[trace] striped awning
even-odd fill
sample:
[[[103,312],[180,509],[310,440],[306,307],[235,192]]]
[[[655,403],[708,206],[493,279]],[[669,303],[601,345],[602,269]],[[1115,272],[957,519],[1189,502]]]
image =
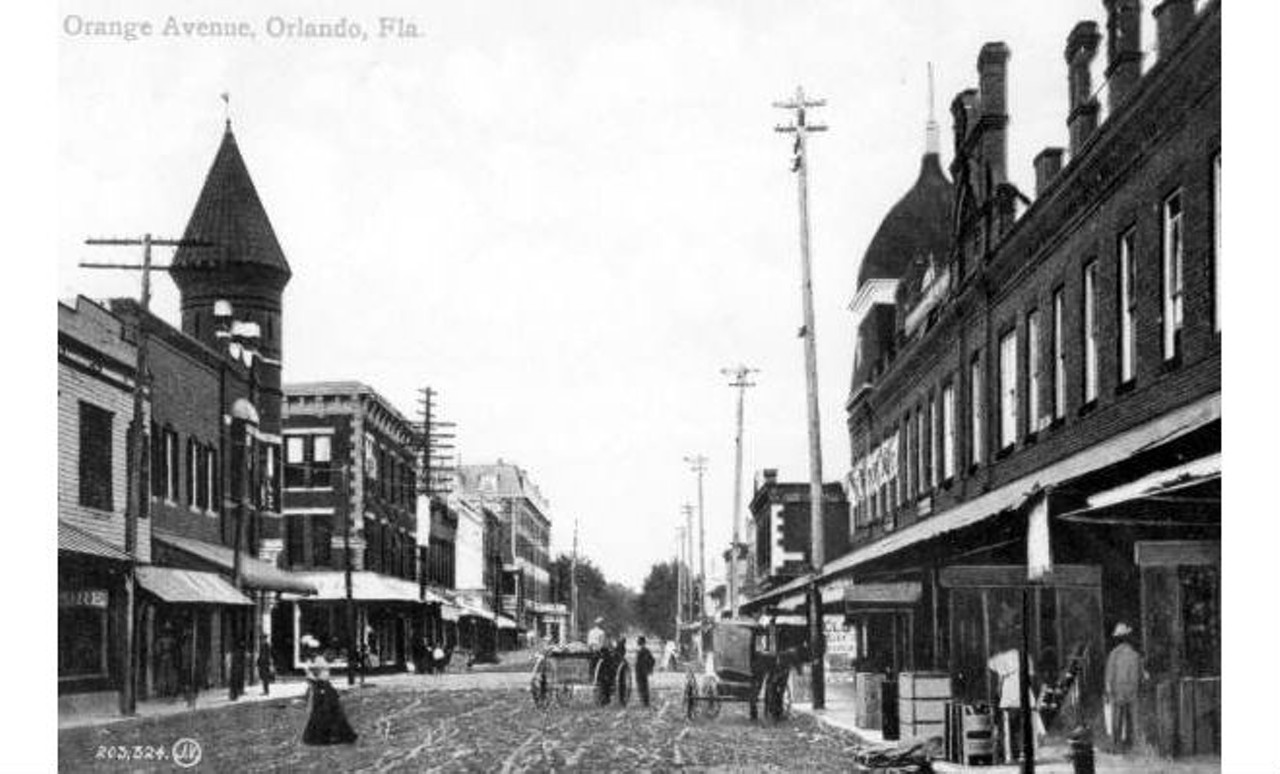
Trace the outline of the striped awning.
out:
[[[136,578],[139,585],[145,590],[165,602],[175,604],[201,604],[243,606],[253,606],[252,601],[219,575],[211,573],[148,565],[136,567]]]
[[[241,579],[244,587],[263,590],[292,592],[300,594],[312,594],[316,592],[315,585],[290,572],[283,570],[268,562],[256,558],[242,552],[240,558]],[[213,544],[193,538],[153,529],[153,539],[159,543],[182,552],[215,567],[221,572],[230,574],[235,569],[235,551],[229,547]]]
[[[131,561],[131,557],[122,550],[85,531],[59,520],[58,525],[58,550],[72,553],[83,554],[116,561],[125,562]]]

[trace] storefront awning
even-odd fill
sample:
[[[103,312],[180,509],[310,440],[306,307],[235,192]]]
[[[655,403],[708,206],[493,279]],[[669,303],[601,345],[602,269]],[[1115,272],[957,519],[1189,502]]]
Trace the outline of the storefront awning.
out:
[[[87,532],[59,520],[58,525],[58,550],[72,553],[83,554],[120,562],[131,562],[131,557],[122,550]]]
[[[507,630],[514,630],[518,628],[516,622],[508,617],[499,615],[496,620],[497,628]]]
[[[136,580],[141,587],[164,602],[176,604],[203,604],[245,606],[252,606],[253,602],[218,574],[147,565],[136,567]]]
[[[270,563],[257,559],[242,552],[240,558],[240,569],[243,586],[247,588],[271,591],[291,592],[299,594],[313,594],[317,591],[314,584],[304,581],[296,574],[281,569]],[[231,548],[159,530],[152,530],[152,536],[156,542],[194,557],[215,567],[218,571],[229,574],[234,571],[235,553]]]
[[[1168,495],[1181,489],[1221,477],[1221,454],[1215,454],[1165,470],[1150,474],[1130,483],[1097,493],[1088,498],[1088,509],[1097,509],[1135,500],[1157,498]]]
[[[351,572],[352,588],[352,599],[359,601],[371,601],[421,603],[440,603],[444,600],[428,588],[424,601],[419,585],[414,582],[369,571]],[[314,586],[316,590],[314,597],[304,598],[313,601],[333,601],[346,599],[346,573],[342,571],[296,573],[297,578]]]
[[[913,606],[920,601],[922,594],[922,584],[918,582],[897,582],[895,583],[876,583],[856,584],[845,588],[843,598],[846,611]]]
[[[932,517],[920,521],[855,550],[824,566],[822,576],[826,577],[845,571],[913,545],[971,525],[1020,506],[1037,491],[1123,461],[1170,438],[1180,436],[1221,418],[1221,395],[1215,394],[1169,413],[1159,419],[1122,433],[1016,480],[984,495],[974,498]]]

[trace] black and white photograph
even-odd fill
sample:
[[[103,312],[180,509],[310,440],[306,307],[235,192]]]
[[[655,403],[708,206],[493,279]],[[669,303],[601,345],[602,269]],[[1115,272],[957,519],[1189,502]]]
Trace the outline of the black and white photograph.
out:
[[[11,262],[50,270],[8,337],[50,317],[49,281],[57,283],[56,372],[44,338],[22,357],[47,374],[7,400],[46,444],[17,452],[47,496],[23,507],[40,535],[9,593],[22,597],[27,574],[53,582],[50,509],[56,507],[56,622],[46,588],[32,594],[40,619],[5,618],[23,664],[56,660],[56,739],[42,744],[58,772],[863,772],[878,774],[1274,771],[1276,673],[1274,617],[1274,458],[1231,448],[1232,476],[1254,481],[1253,497],[1224,496],[1223,327],[1275,371],[1271,288],[1276,252],[1235,229],[1274,210],[1233,210],[1256,159],[1274,165],[1274,85],[1255,71],[1256,147],[1233,141],[1231,183],[1223,189],[1222,0],[562,1],[63,0],[22,28],[49,43],[47,161],[37,163],[53,213]],[[1231,378],[1234,431],[1258,441],[1275,434],[1274,373]],[[36,670],[10,703],[21,715],[29,691],[36,729],[52,726],[52,675]]]

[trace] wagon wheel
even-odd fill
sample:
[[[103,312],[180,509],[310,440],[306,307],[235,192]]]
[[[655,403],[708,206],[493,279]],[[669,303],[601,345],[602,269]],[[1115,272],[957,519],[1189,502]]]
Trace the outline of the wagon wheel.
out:
[[[592,682],[596,703],[601,706],[607,705],[610,700],[609,690],[610,686],[608,685],[605,658],[598,659],[593,670],[592,677]]]
[[[693,720],[695,716],[697,700],[697,682],[693,672],[688,672],[686,680],[684,694],[686,714],[687,720]]]
[[[767,715],[775,722],[779,722],[790,717],[792,706],[792,696],[789,671],[779,674],[771,674],[766,684],[765,707]]]
[[[624,707],[627,705],[631,691],[631,671],[629,666],[624,660],[618,667],[615,677],[616,689],[616,695],[620,706]]]
[[[535,662],[530,678],[530,691],[535,707],[544,708],[548,705],[548,665],[545,657],[539,657]]]
[[[721,707],[721,703],[719,695],[719,680],[714,674],[706,676],[700,687],[700,693],[705,705],[703,709],[705,715],[709,718],[713,719],[719,716]]]

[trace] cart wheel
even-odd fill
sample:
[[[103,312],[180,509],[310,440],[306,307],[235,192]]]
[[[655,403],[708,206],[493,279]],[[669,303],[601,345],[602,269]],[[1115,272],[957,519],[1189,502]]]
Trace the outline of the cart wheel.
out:
[[[593,677],[592,682],[595,701],[600,706],[604,706],[608,704],[610,700],[609,689],[605,668],[605,660],[602,658],[597,662],[593,671]]]
[[[535,662],[530,679],[530,691],[535,707],[544,708],[548,705],[548,685],[547,666],[545,658],[539,657]]]
[[[626,707],[630,696],[631,690],[630,680],[631,676],[631,671],[629,666],[625,661],[619,665],[615,678],[617,699],[621,707]]]
[[[697,687],[697,683],[692,671],[687,676],[685,686],[684,696],[685,700],[686,718],[691,721],[695,718]]]
[[[790,717],[792,705],[792,697],[789,673],[771,675],[766,685],[765,707],[767,716],[775,722],[779,722]]]
[[[705,715],[709,718],[715,719],[720,714],[721,706],[719,694],[719,682],[715,675],[708,675],[701,684],[700,689],[700,693],[705,705],[703,709]]]

